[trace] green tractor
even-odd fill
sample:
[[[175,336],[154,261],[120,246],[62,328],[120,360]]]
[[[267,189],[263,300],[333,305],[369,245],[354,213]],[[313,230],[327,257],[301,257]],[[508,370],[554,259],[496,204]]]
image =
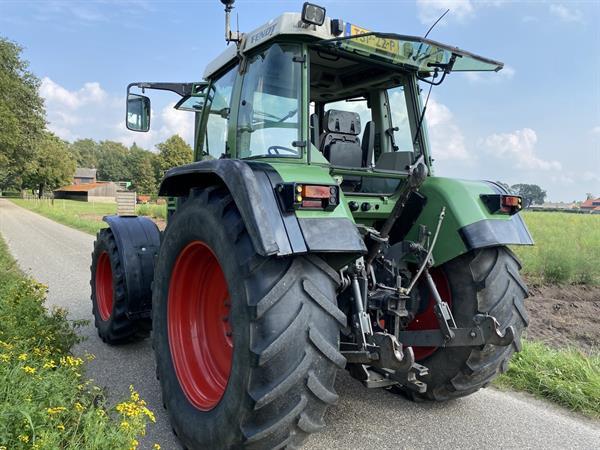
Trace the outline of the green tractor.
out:
[[[185,83],[132,83],[128,88],[126,125],[133,131],[149,131],[151,104],[144,91],[154,89],[173,91],[181,97],[175,108],[195,114],[195,162],[166,172],[159,193],[168,199],[168,225],[162,234],[148,218],[106,216],[109,227],[98,234],[91,267],[93,312],[100,337],[109,344],[120,344],[152,334],[158,375],[174,431],[186,448],[278,448],[299,446],[312,433],[324,427],[324,411],[338,399],[333,386],[337,371],[344,368],[368,388],[384,388],[415,400],[442,401],[468,395],[487,385],[506,368],[512,353],[520,350],[520,337],[528,321],[524,303],[528,291],[519,274],[520,264],[507,245],[532,245],[532,239],[520,215],[521,199],[494,182],[465,181],[434,176],[419,84],[438,85],[454,71],[499,71],[503,64],[425,38],[372,32],[338,19],[327,19],[324,8],[306,2],[301,13],[287,13],[246,34],[230,31],[229,16],[234,0],[222,0],[226,7],[228,49],[206,68],[205,81]]]

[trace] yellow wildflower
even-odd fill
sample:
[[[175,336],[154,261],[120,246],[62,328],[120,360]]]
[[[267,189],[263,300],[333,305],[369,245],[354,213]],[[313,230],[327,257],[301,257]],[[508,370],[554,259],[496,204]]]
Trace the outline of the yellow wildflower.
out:
[[[83,412],[84,408],[85,409],[81,403],[77,402],[76,402],[74,406],[75,406],[75,409],[79,412]]]
[[[62,406],[58,406],[60,407],[48,408],[47,409],[47,414],[52,416],[60,413],[66,411],[67,408]]]
[[[160,450],[161,448],[161,446],[157,443],[156,442],[153,446],[153,450]]]
[[[136,450],[139,444],[139,442],[135,439],[134,438],[131,442],[131,445],[130,450]]]
[[[4,362],[9,362],[10,360],[10,356],[7,354],[0,354],[0,360]],[[1,447],[0,449],[1,450]]]
[[[121,427],[122,428],[127,430],[131,427],[130,426],[129,422],[125,421],[122,421],[120,425]]]
[[[25,373],[30,374],[35,374],[36,370],[35,368],[29,366],[25,366],[21,369],[23,369]]]
[[[28,353],[23,353],[18,356],[18,358],[19,360],[24,361],[26,360],[28,355],[26,354]]]
[[[66,366],[76,367],[79,366],[83,364],[83,360],[81,358],[73,357],[69,355],[70,356],[62,357],[60,360],[61,365]]]
[[[43,368],[48,369],[53,369],[57,367],[57,366],[54,360],[50,360],[45,363],[44,362]]]
[[[58,424],[56,428],[61,431],[64,431],[65,430],[65,426],[61,423],[62,424]]]
[[[25,443],[28,443],[29,441],[29,436],[27,435],[20,435],[19,434],[18,439],[21,441]]]

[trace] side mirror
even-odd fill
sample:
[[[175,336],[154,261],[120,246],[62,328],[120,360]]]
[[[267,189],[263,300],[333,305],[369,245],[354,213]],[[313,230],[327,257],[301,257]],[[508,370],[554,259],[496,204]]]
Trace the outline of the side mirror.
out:
[[[151,104],[150,99],[145,96],[134,94],[128,94],[127,101],[126,128],[132,131],[141,132],[146,132],[150,129]]]

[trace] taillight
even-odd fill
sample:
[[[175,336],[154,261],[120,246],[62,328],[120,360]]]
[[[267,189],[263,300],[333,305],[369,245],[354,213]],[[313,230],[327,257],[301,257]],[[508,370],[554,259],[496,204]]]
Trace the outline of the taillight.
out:
[[[481,199],[491,213],[507,214],[512,215],[518,213],[522,208],[522,197],[515,195],[491,194],[481,194]]]
[[[290,211],[301,209],[307,209],[331,211],[339,204],[339,187],[336,185],[316,185],[297,183],[283,183],[276,186],[276,190],[281,203],[285,210]]]

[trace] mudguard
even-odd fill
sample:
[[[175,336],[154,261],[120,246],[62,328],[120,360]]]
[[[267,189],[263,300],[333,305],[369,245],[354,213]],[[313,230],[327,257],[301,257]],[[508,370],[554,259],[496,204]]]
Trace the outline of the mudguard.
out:
[[[419,207],[420,212],[406,238],[415,241],[418,237],[418,228],[420,224],[426,225],[430,231],[435,230],[442,207],[446,207],[446,214],[433,255],[436,266],[444,263],[474,249],[503,245],[534,245],[533,240],[520,214],[508,215],[491,213],[480,198],[481,194],[503,194],[508,193],[502,186],[492,182],[462,180],[438,177],[429,177],[420,189],[419,193],[423,198]]]
[[[366,252],[366,247],[353,221],[349,218],[298,218],[294,212],[284,212],[275,194],[275,187],[283,181],[273,166],[265,163],[224,159],[202,161],[170,169],[160,185],[159,196],[182,197],[187,196],[191,188],[222,184],[229,190],[239,210],[251,237],[255,250],[262,256],[281,256],[310,253],[331,254],[361,254]]]
[[[160,233],[155,223],[146,217],[124,216],[106,216],[102,219],[108,223],[115,237],[121,262],[125,275],[126,294],[128,307],[128,318],[133,319],[146,318],[150,317],[152,305],[152,293],[151,289],[154,273],[154,260],[159,251],[160,243]]]

